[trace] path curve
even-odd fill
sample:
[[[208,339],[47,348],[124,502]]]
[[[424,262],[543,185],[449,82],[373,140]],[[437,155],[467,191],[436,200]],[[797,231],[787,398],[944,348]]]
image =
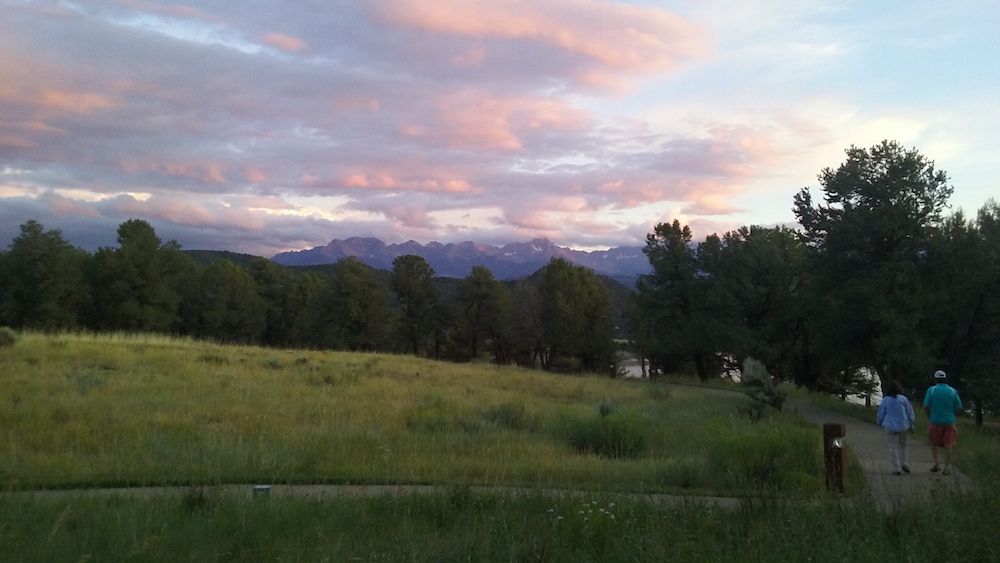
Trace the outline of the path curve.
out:
[[[902,505],[925,500],[942,493],[967,492],[973,489],[973,481],[953,465],[950,477],[929,471],[933,464],[930,447],[923,436],[911,434],[908,440],[908,451],[912,473],[899,476],[893,475],[888,459],[888,448],[884,430],[870,422],[822,408],[803,400],[790,399],[785,403],[788,409],[797,412],[810,422],[819,426],[819,440],[823,423],[844,424],[846,428],[845,447],[852,451],[864,470],[867,483],[867,493],[878,507],[885,512],[893,512]]]
[[[884,430],[874,423],[823,408],[805,400],[790,398],[785,401],[785,409],[799,413],[807,422],[817,425],[817,440],[822,441],[822,425],[828,423],[845,424],[845,437],[843,441],[845,448],[853,453],[865,472],[866,484],[865,494],[882,512],[893,513],[901,506],[927,500],[937,495],[970,492],[974,487],[974,482],[953,464],[951,475],[947,476],[930,472],[933,462],[931,451],[925,436],[911,434],[908,439],[908,455],[912,474],[894,476],[888,460],[888,447]],[[671,385],[694,387],[727,395],[743,395],[742,391],[706,386],[678,384]]]

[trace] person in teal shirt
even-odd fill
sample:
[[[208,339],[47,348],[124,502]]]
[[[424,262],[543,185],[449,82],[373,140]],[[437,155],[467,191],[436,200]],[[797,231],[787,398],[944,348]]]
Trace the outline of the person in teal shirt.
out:
[[[924,398],[923,405],[929,416],[929,431],[928,436],[931,447],[934,466],[929,470],[933,472],[941,471],[938,450],[943,448],[944,454],[944,462],[943,475],[950,475],[951,452],[957,441],[956,414],[962,410],[962,405],[958,392],[947,383],[947,374],[943,371],[939,370],[934,373],[935,385],[928,389]]]

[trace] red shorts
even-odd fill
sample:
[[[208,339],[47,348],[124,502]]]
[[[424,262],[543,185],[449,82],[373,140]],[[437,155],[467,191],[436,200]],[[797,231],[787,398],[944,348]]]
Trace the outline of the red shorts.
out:
[[[957,442],[957,427],[953,424],[939,425],[930,423],[928,437],[931,445],[949,448],[954,446]]]

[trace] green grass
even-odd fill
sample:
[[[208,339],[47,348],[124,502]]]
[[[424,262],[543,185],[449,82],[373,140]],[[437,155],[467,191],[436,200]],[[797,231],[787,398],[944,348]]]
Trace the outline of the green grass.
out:
[[[24,335],[16,346],[2,350],[0,360],[0,489],[229,482],[493,485],[616,491],[648,491],[738,495],[778,492],[791,495],[822,495],[820,446],[816,429],[785,413],[774,413],[752,424],[743,397],[598,377],[557,375],[490,365],[449,364],[402,356],[281,350],[225,346],[163,336]],[[613,435],[627,440],[627,452],[581,444],[581,436],[599,436],[605,418],[613,421]],[[617,412],[605,417],[601,406],[611,404]]]
[[[995,493],[942,498],[931,516],[926,507],[904,508],[894,516],[884,516],[868,503],[747,499],[736,509],[722,509],[706,504],[661,505],[613,495],[554,498],[540,495],[512,496],[474,493],[457,487],[443,494],[370,498],[292,499],[260,499],[187,495],[144,500],[120,497],[45,498],[0,496],[0,553],[9,561],[330,561],[678,561],[783,562],[820,561],[882,562],[889,561],[993,561],[1000,550],[1000,537],[992,517],[1000,511],[1000,496]]]
[[[154,484],[273,483],[437,484],[440,492],[377,497],[255,498],[210,488],[150,497],[90,496],[77,492],[0,494],[0,559],[15,561],[258,561],[662,561],[991,561],[1000,550],[1000,534],[991,516],[1000,511],[996,479],[981,481],[975,494],[936,496],[934,506],[905,506],[888,516],[861,498],[841,500],[823,494],[819,432],[792,413],[758,412],[746,398],[713,390],[593,377],[558,375],[485,365],[444,364],[410,357],[227,347],[162,336],[25,335],[12,347],[0,350],[0,490]],[[974,435],[962,427],[958,460],[996,472],[997,437]],[[671,505],[620,494],[631,491],[712,494],[743,497],[735,510],[694,499]],[[472,485],[544,488],[528,493],[477,492]],[[860,467],[850,466],[852,490],[860,488]],[[585,494],[555,495],[558,489],[591,490]]]

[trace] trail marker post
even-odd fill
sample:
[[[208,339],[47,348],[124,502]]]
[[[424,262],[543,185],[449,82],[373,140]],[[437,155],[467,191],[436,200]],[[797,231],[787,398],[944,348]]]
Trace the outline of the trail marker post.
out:
[[[846,434],[845,425],[829,423],[823,425],[823,443],[826,474],[826,489],[843,493],[845,489],[845,470],[843,440]]]

